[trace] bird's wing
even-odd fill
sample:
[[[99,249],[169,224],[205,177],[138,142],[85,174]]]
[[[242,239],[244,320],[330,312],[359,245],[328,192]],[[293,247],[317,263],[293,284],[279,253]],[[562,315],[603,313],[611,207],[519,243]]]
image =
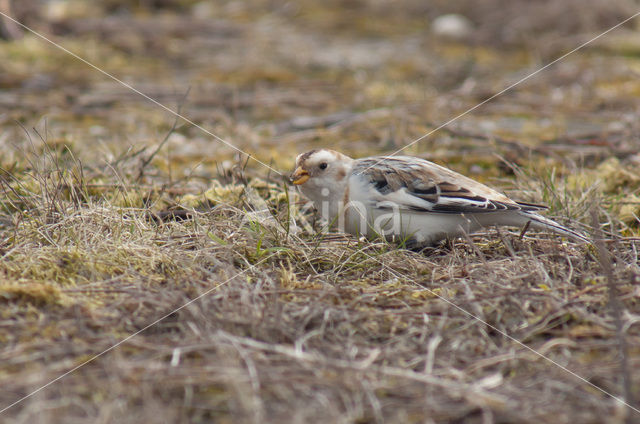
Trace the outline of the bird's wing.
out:
[[[395,157],[374,157],[357,160],[352,171],[352,177],[366,184],[367,197],[375,203],[375,207],[385,209],[395,207],[420,212],[457,213],[477,213],[512,210],[531,211],[544,209],[544,206],[516,202],[487,186],[441,166],[419,158],[399,156]]]

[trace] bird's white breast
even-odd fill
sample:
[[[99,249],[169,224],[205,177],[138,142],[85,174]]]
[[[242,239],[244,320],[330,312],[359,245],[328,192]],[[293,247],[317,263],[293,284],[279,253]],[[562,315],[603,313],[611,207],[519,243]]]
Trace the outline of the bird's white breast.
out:
[[[382,236],[388,239],[403,240],[409,239],[419,243],[429,244],[444,238],[458,236],[477,230],[482,226],[475,216],[467,217],[462,214],[429,212],[422,212],[409,209],[410,206],[421,207],[429,206],[428,202],[406,195],[400,192],[388,194],[383,196],[370,184],[361,177],[355,174],[349,178],[349,201],[343,208],[344,226],[341,230],[355,235],[371,237]],[[424,204],[415,204],[415,202],[424,202]]]

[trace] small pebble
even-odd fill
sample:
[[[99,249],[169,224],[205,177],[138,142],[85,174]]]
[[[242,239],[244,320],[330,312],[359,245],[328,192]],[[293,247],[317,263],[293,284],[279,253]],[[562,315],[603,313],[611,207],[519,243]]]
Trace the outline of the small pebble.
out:
[[[432,32],[438,36],[454,39],[461,39],[465,38],[471,34],[473,26],[471,22],[464,16],[457,14],[448,14],[437,17],[432,23]]]

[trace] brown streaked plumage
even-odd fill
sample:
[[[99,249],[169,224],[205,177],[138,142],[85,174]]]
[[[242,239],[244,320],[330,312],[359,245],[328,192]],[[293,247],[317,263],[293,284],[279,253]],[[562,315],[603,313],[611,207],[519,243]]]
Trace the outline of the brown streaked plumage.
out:
[[[451,212],[455,213],[468,212],[486,212],[494,210],[536,210],[547,209],[543,206],[516,202],[499,192],[487,186],[441,166],[418,158],[401,157],[397,157],[362,159],[357,162],[353,169],[354,173],[363,175],[382,193],[404,189],[410,194],[425,200],[434,205],[429,211]],[[441,198],[465,199],[472,202],[465,206],[457,205],[452,209],[443,204],[438,204]]]

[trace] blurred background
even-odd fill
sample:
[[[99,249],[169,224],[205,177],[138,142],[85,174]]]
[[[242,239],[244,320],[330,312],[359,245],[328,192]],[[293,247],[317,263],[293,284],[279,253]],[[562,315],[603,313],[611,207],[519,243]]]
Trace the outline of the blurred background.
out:
[[[327,145],[357,156],[394,151],[487,98],[633,14],[638,4],[632,0],[460,1],[373,1],[358,0],[321,2],[144,0],[124,1],[1,0],[1,10],[102,69],[190,119],[265,162],[274,161],[276,168],[289,170],[296,152]],[[448,162],[481,178],[501,174],[499,155],[522,165],[531,160],[571,166],[594,166],[612,155],[630,160],[638,147],[638,115],[640,35],[636,19],[411,147],[407,153]],[[174,122],[173,115],[64,52],[4,18],[0,48],[0,145],[7,151],[26,141],[21,127],[46,129],[47,142],[64,144],[85,161],[115,157],[133,146],[157,146]],[[234,150],[194,127],[181,123],[156,161],[159,173],[210,178],[219,163],[234,159]]]

